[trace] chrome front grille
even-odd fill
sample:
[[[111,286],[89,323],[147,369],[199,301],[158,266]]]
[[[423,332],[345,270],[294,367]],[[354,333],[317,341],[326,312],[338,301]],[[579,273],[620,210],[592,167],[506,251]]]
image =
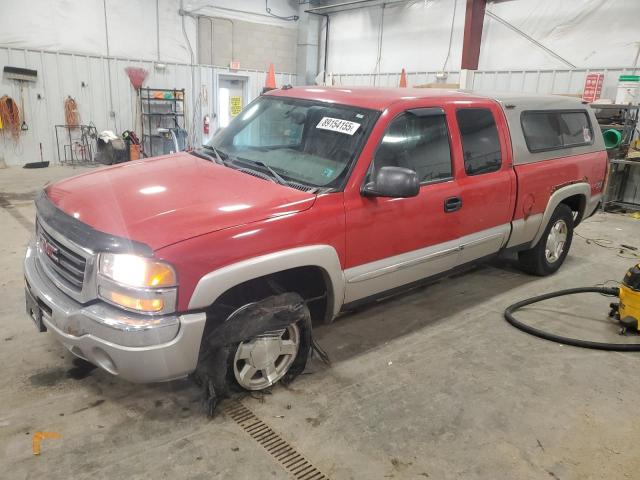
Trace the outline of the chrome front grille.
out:
[[[37,252],[38,264],[45,275],[61,290],[80,303],[86,303],[96,298],[97,295],[94,270],[97,256],[92,252],[83,248],[67,239],[64,235],[53,229],[40,219],[38,219],[36,225]]]
[[[77,291],[81,292],[83,287],[86,269],[86,258],[74,251],[57,240],[40,225],[38,241],[42,259],[51,270],[61,279],[66,282]]]

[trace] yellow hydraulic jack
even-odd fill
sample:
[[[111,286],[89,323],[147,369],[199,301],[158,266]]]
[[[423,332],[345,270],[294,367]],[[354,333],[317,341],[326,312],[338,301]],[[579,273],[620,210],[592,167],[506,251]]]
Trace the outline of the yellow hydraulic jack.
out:
[[[619,298],[619,303],[611,303],[612,309],[611,316],[617,319],[621,325],[621,334],[630,333],[638,334],[640,330],[640,263],[629,269],[620,285],[618,294]]]

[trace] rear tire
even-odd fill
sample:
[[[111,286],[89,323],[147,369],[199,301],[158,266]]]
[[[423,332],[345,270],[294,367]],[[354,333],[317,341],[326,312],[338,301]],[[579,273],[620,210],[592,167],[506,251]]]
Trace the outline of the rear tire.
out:
[[[574,226],[574,216],[572,210],[565,204],[560,203],[554,211],[538,243],[531,249],[522,251],[518,253],[521,268],[528,273],[540,276],[546,276],[555,273],[563,263],[569,251],[572,241]]]

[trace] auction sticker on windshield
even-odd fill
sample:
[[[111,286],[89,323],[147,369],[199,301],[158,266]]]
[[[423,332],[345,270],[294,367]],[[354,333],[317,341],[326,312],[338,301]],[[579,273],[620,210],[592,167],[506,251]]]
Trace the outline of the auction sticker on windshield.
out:
[[[338,132],[350,135],[353,135],[357,131],[361,124],[345,120],[328,117],[323,117],[319,123],[318,123],[316,128]]]

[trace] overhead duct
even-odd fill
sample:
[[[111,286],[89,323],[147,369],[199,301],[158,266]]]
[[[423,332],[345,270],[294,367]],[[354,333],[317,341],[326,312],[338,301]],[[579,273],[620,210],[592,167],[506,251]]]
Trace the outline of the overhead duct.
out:
[[[353,0],[345,2],[333,3],[304,10],[305,12],[315,14],[326,15],[364,8],[370,8],[385,5],[390,6],[396,4],[406,3],[413,0]]]

